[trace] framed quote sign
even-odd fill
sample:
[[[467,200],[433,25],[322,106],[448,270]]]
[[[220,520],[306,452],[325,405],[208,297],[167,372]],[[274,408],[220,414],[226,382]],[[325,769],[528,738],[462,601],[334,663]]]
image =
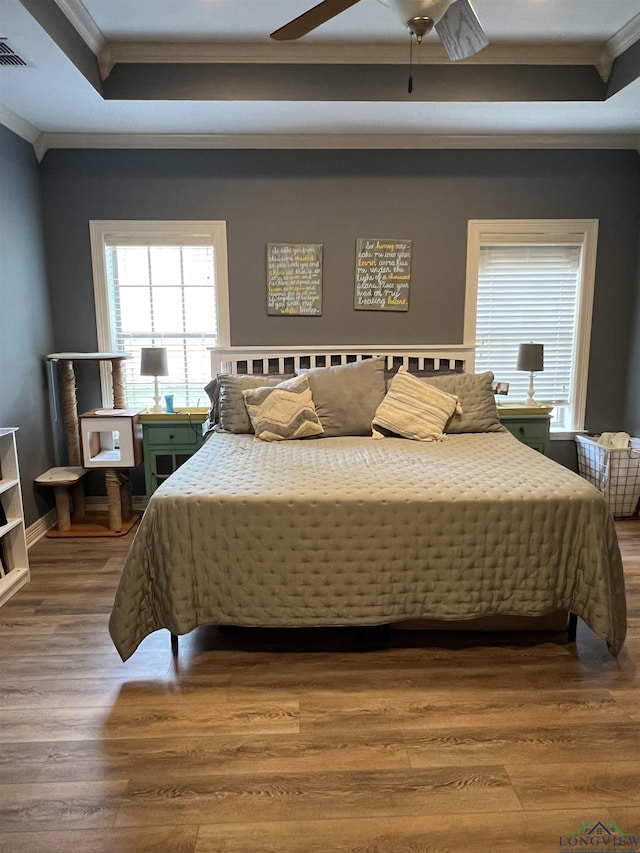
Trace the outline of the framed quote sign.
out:
[[[319,244],[294,244],[268,243],[267,248],[267,315],[302,316],[319,316],[322,312],[322,254],[323,246]]]
[[[357,238],[356,257],[354,307],[358,310],[397,311],[408,311],[411,274],[412,242],[408,240]]]

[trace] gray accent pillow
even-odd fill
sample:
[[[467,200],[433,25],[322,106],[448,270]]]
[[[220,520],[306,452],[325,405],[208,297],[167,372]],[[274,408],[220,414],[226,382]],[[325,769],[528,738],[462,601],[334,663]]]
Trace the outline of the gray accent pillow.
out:
[[[218,424],[220,430],[237,434],[242,433],[252,434],[254,430],[245,403],[243,395],[244,390],[262,387],[272,387],[291,377],[290,375],[274,375],[270,376],[249,374],[219,374],[217,378],[218,392]]]
[[[479,374],[459,374],[425,378],[422,381],[450,394],[456,395],[462,408],[462,414],[454,413],[445,427],[444,432],[452,434],[457,433],[490,432],[505,431],[500,422],[492,386],[494,374],[490,371]]]
[[[336,366],[297,371],[298,374],[307,374],[315,407],[326,437],[368,435],[372,433],[371,424],[376,411],[386,393],[384,358],[372,358]]]
[[[204,388],[209,398],[210,403],[209,420],[210,427],[217,425],[219,420],[219,389],[217,377],[215,378],[210,380]]]

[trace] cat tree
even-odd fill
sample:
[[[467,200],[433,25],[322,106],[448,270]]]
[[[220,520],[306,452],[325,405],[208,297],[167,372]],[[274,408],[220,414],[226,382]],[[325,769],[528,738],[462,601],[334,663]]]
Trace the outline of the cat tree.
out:
[[[126,353],[99,353],[64,352],[46,355],[48,361],[57,363],[60,382],[62,411],[65,433],[69,468],[53,468],[35,481],[43,485],[52,485],[56,487],[56,503],[58,510],[58,535],[77,536],[121,535],[127,532],[139,517],[133,513],[129,472],[128,467],[116,467],[107,460],[104,464],[94,463],[88,467],[104,469],[108,506],[108,528],[94,522],[87,522],[82,477],[86,472],[77,403],[74,361],[110,362],[113,391],[113,410],[97,410],[104,413],[105,428],[120,429],[123,424],[123,418],[130,414],[133,428],[134,413],[126,409],[123,362],[131,356]],[[62,490],[63,486],[69,486],[74,509],[73,524],[70,517],[68,496],[65,502]],[[131,466],[136,463],[132,457]],[[54,536],[57,531],[50,531]]]

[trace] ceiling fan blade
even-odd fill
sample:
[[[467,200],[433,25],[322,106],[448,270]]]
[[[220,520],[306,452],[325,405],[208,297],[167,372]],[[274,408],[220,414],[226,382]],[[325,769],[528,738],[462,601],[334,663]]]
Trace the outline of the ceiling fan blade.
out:
[[[469,58],[487,46],[489,42],[475,13],[469,0],[454,0],[441,19],[435,26],[436,30],[449,57],[453,61]]]
[[[277,40],[294,40],[299,38],[356,4],[360,0],[325,0],[270,34],[270,38]]]

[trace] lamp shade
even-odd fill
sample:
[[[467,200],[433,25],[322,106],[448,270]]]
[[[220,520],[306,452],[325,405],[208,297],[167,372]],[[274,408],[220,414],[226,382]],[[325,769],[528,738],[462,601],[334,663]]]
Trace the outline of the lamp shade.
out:
[[[517,370],[526,371],[543,371],[543,355],[544,345],[537,343],[525,343],[519,345],[517,365]]]
[[[165,347],[150,347],[141,349],[141,356],[140,375],[145,376],[164,376],[168,375],[167,351]]]

